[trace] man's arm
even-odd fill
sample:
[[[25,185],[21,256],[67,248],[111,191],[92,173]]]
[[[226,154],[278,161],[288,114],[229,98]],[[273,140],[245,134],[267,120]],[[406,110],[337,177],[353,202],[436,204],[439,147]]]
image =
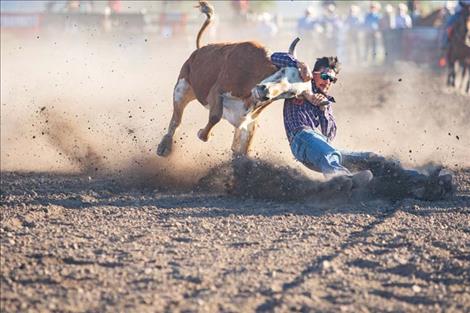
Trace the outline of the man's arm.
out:
[[[305,63],[295,59],[292,55],[288,54],[289,53],[276,52],[271,55],[271,62],[276,66],[279,68],[286,67],[294,67],[298,69],[299,69],[300,73],[301,76],[304,81],[308,81],[312,79],[312,76],[309,67]]]
[[[276,66],[279,68],[286,67],[298,67],[298,61],[291,55],[287,53],[280,52],[276,52],[271,55],[271,62]]]
[[[331,104],[330,103],[330,99],[328,99],[328,97],[323,94],[319,93],[313,93],[313,92],[309,90],[307,91],[302,92],[301,96],[306,100],[312,104],[318,107],[323,111],[325,111],[326,107]]]

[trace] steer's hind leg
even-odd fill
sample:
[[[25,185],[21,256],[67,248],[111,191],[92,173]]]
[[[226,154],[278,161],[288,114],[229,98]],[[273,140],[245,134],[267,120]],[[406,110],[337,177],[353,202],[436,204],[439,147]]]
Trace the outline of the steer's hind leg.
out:
[[[167,133],[162,139],[160,143],[157,148],[157,154],[160,156],[168,156],[171,152],[173,141],[173,137],[176,130],[181,122],[183,113],[186,106],[189,102],[195,99],[195,96],[191,85],[183,78],[179,79],[175,87],[173,95],[173,113],[169,125]]]
[[[222,117],[223,113],[223,97],[222,95],[223,91],[216,85],[214,85],[209,93],[208,97],[209,113],[209,118],[208,122],[204,128],[198,131],[198,138],[205,142],[207,141],[211,131],[214,125],[218,123]]]

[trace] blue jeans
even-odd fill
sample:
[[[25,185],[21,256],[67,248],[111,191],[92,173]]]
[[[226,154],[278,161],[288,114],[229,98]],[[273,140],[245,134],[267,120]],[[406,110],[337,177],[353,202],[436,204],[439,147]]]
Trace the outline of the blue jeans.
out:
[[[312,170],[323,173],[327,177],[339,175],[350,175],[351,173],[349,169],[356,171],[370,169],[375,176],[385,177],[396,177],[420,179],[424,179],[426,176],[414,170],[407,170],[401,167],[398,161],[388,160],[372,152],[358,152],[340,151],[336,149],[328,143],[326,137],[318,133],[312,129],[303,129],[296,133],[292,139],[290,144],[291,150],[296,159]]]
[[[292,139],[290,146],[292,152],[296,159],[312,170],[323,173],[326,176],[345,175],[349,175],[350,171],[341,164],[342,160],[342,156],[340,152],[330,145],[327,141],[326,137],[316,132],[312,129],[304,129],[297,132]]]

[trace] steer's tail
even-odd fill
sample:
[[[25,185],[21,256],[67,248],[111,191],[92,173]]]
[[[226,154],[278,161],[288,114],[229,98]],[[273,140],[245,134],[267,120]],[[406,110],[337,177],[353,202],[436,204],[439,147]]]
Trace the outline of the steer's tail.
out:
[[[195,7],[199,8],[202,13],[206,14],[206,19],[198,33],[196,41],[196,45],[199,50],[200,46],[200,39],[203,33],[209,24],[211,23],[214,12],[213,7],[206,1],[199,1],[199,5]]]

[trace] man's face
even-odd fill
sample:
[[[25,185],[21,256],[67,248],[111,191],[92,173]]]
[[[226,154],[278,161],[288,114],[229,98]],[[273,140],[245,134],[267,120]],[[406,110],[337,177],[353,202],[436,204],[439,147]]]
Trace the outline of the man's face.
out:
[[[311,74],[313,74],[313,79],[316,87],[322,91],[322,92],[327,93],[332,83],[336,82],[336,74],[332,69],[326,68],[321,68],[319,71],[315,71]]]

